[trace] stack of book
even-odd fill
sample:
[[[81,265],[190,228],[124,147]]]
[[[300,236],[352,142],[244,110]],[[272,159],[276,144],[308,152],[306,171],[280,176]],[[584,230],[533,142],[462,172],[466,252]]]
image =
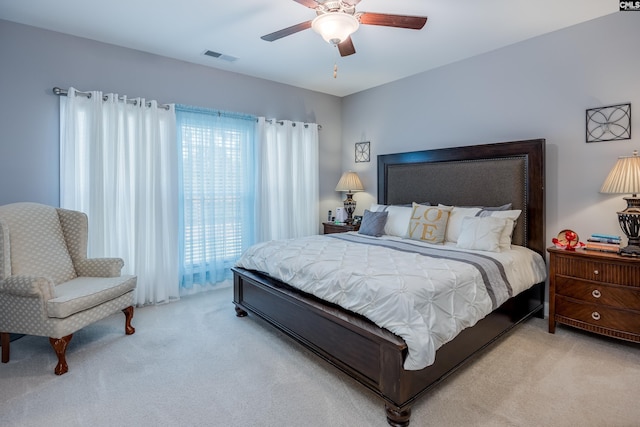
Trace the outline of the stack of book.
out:
[[[616,253],[620,251],[621,238],[620,236],[601,234],[595,234],[591,235],[588,239],[585,246],[585,250],[590,250],[606,252],[611,252]]]

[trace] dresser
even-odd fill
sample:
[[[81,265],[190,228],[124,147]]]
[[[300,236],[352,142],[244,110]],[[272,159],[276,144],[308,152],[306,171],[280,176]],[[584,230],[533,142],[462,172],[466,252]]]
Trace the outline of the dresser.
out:
[[[557,323],[563,324],[600,334],[631,341],[640,342],[640,258],[623,257],[617,254],[582,250],[568,251],[552,247],[547,250],[550,254],[549,271],[549,333],[555,333]]]

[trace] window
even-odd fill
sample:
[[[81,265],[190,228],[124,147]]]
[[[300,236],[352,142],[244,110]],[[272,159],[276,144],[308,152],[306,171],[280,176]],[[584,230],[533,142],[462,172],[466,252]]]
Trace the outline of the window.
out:
[[[248,246],[253,243],[254,181],[254,145],[256,117],[183,106],[176,106],[178,142],[181,151],[180,162],[180,218],[181,286],[188,289],[194,284],[215,283],[231,277],[229,269]]]

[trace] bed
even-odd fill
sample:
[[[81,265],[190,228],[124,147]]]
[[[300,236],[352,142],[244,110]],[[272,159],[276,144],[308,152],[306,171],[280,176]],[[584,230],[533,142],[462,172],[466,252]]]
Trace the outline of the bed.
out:
[[[532,316],[543,317],[544,293],[544,279],[507,300],[472,326],[461,330],[454,338],[438,348],[433,363],[421,369],[405,369],[409,352],[407,342],[397,334],[378,326],[366,317],[302,291],[257,270],[236,267],[232,268],[234,276],[234,303],[237,316],[255,315],[287,334],[379,396],[384,402],[387,420],[391,426],[409,426],[412,404],[419,398],[520,323]],[[544,258],[545,243],[544,174],[545,140],[537,139],[383,155],[378,156],[378,203],[385,206],[409,204],[428,200],[432,205],[471,206],[500,206],[508,203],[522,212],[513,229],[512,244],[528,248]]]

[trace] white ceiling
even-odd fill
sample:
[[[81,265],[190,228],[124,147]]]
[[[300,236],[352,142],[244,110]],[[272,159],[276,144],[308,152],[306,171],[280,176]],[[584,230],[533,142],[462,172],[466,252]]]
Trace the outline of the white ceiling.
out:
[[[352,37],[357,53],[343,58],[311,28],[273,42],[262,41],[261,36],[316,17],[314,11],[291,0],[115,0],[99,1],[77,0],[0,0],[0,19],[4,19],[203,65],[271,80],[338,96],[344,96],[547,33],[616,12],[619,2],[607,0],[361,0],[356,11],[428,16],[428,22],[422,30],[413,30],[363,25]],[[202,55],[208,49],[238,59],[231,62]],[[333,78],[334,63],[338,66],[337,78]]]

